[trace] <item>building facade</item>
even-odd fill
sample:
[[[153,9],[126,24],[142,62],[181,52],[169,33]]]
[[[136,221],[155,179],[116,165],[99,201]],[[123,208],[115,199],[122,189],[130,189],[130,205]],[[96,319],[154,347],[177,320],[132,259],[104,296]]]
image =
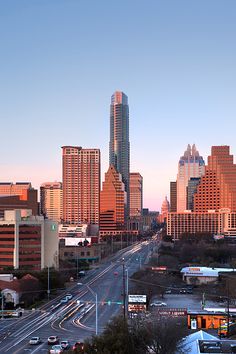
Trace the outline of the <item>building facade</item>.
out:
[[[199,177],[191,177],[189,181],[188,180],[187,193],[187,210],[194,210],[194,196],[197,191],[197,187],[199,184],[201,180],[201,178]]]
[[[130,217],[140,217],[142,216],[143,202],[143,178],[140,173],[130,173]]]
[[[50,220],[46,220],[41,216],[32,216],[31,210],[9,210],[5,212],[4,218],[0,218],[0,270],[11,266],[15,269],[21,269],[40,270],[48,266],[57,268],[58,264],[58,225]]]
[[[187,199],[186,195],[187,195],[186,189],[188,185],[188,182],[191,177],[200,177],[204,175],[205,171],[205,164],[203,158],[199,154],[194,144],[192,147],[188,144],[187,149],[182,157],[180,158],[178,166],[177,185],[177,212],[182,212],[187,209],[187,205],[186,201]]]
[[[206,234],[217,235],[236,236],[236,212],[231,212],[231,209],[224,208],[217,211],[211,210],[207,212],[196,212],[186,211],[182,213],[168,213],[167,220],[167,234],[171,236],[175,239],[179,239],[181,235],[192,234]]]
[[[39,210],[37,198],[37,190],[32,187],[31,183],[27,182],[16,182],[15,184],[11,182],[0,182],[0,217],[4,216],[4,210],[21,209],[31,209],[33,215],[39,215]]]
[[[175,181],[171,182],[170,183],[170,212],[177,212],[177,182]]]
[[[100,235],[104,235],[104,232],[108,232],[112,231],[116,232],[116,231],[125,229],[125,208],[127,201],[127,195],[121,174],[116,171],[115,166],[111,165],[105,175],[105,180],[102,186],[100,208]]]
[[[81,147],[71,146],[63,146],[62,149],[63,175],[63,222],[70,224],[82,224],[86,223],[99,225],[99,215],[100,193],[100,149],[82,149]]]
[[[109,163],[115,167],[116,171],[122,175],[122,180],[125,186],[125,190],[127,194],[127,201],[125,213],[126,221],[128,221],[129,213],[129,200],[130,186],[129,188],[130,180],[130,153],[129,130],[129,113],[128,98],[123,92],[117,91],[111,96],[110,115],[110,132],[109,155]]]
[[[41,185],[40,190],[40,210],[41,214],[45,216],[46,218],[60,222],[61,222],[62,216],[62,202],[63,198],[62,183],[60,182],[46,182]]]
[[[201,181],[194,196],[194,211],[199,212],[205,212],[208,210],[215,210],[217,211],[223,208],[227,208],[234,212],[236,211],[236,165],[233,161],[233,155],[230,155],[230,146],[213,146],[211,150],[211,154],[208,158],[208,164],[206,167],[206,171],[205,175],[201,179]]]

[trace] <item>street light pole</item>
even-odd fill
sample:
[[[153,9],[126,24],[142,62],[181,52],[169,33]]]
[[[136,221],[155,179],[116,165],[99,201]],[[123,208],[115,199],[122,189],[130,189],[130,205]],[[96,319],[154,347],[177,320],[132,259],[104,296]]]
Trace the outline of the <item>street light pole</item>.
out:
[[[125,284],[126,286],[125,281],[125,260],[123,257],[122,261],[123,273],[123,317],[125,322],[126,316],[126,293]]]
[[[127,302],[126,300],[127,304],[127,315],[128,313],[128,300],[129,294],[128,296],[129,292],[129,279],[128,272],[128,268],[126,268],[126,298]]]
[[[88,289],[92,294],[95,298],[96,313],[95,326],[96,336],[98,333],[98,304],[97,297],[97,293],[96,293],[90,288],[88,284],[86,284],[86,286]]]
[[[48,265],[48,288],[47,292],[48,296],[48,302],[50,298],[50,269]]]

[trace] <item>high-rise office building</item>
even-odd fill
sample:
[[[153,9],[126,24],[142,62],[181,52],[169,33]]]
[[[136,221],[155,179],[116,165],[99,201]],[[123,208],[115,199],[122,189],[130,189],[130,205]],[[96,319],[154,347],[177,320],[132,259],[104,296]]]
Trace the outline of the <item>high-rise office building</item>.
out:
[[[204,175],[205,171],[205,164],[202,156],[200,156],[194,144],[192,147],[188,144],[187,149],[182,157],[180,158],[178,166],[177,185],[177,212],[182,212],[187,209],[186,189],[188,185],[188,182],[191,177],[200,177]]]
[[[130,217],[138,217],[142,216],[143,202],[143,178],[140,173],[138,173],[132,172],[134,173],[130,173]]]
[[[63,222],[70,224],[81,224],[85,223],[99,225],[99,220],[100,189],[100,149],[82,149],[81,147],[73,146],[63,146],[62,149],[63,175]]]
[[[229,208],[232,212],[236,212],[236,165],[233,161],[233,155],[230,155],[230,146],[212,146],[211,152],[211,156],[208,157],[208,163],[205,174],[201,179],[201,181],[197,188],[197,192],[194,196],[194,212],[206,212],[209,210],[215,210],[217,211],[223,208]]]
[[[177,210],[177,182],[175,181],[171,182],[170,183],[170,212],[176,212]]]
[[[194,195],[197,191],[197,187],[199,184],[201,180],[201,178],[199,177],[191,177],[189,181],[188,180],[187,193],[187,210],[194,210]]]
[[[114,166],[118,173],[122,174],[122,179],[124,183],[127,194],[127,204],[125,213],[126,221],[128,221],[129,213],[129,190],[130,156],[129,129],[129,113],[128,98],[123,92],[117,91],[111,96],[110,115],[110,132],[109,155],[109,163]]]
[[[117,172],[114,166],[111,164],[108,170],[105,175],[105,180],[102,186],[100,208],[100,235],[109,234],[115,234],[117,231],[125,229],[125,206],[127,202],[127,196],[121,174]]]
[[[62,200],[63,196],[62,187],[62,183],[60,182],[46,182],[41,185],[40,190],[40,208],[41,214],[45,216],[46,218],[60,222],[62,218]]]

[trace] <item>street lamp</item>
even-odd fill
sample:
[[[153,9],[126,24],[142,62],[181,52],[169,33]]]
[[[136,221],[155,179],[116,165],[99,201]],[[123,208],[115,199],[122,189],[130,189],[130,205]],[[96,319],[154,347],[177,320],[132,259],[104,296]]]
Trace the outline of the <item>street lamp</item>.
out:
[[[88,289],[95,298],[96,314],[96,318],[95,322],[96,321],[95,326],[96,336],[98,333],[98,304],[97,297],[97,293],[96,293],[90,288],[88,284],[85,284]]]
[[[123,317],[125,322],[126,314],[126,296],[125,281],[125,260],[126,259],[122,258],[123,275]]]

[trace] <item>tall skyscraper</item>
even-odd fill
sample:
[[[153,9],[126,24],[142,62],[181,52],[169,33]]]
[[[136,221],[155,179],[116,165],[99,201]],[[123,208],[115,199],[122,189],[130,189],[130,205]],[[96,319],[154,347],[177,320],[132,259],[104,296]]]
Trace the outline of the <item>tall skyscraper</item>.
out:
[[[41,185],[40,190],[40,208],[41,214],[42,214],[49,219],[54,220],[60,222],[62,218],[62,197],[63,199],[62,183],[60,182],[46,182]]]
[[[234,212],[236,211],[236,165],[233,161],[233,155],[230,155],[229,146],[213,146],[211,150],[211,156],[208,157],[208,164],[206,167],[206,172],[197,188],[197,192],[194,196],[194,211],[199,212],[206,212],[209,210],[214,210],[218,211],[223,208],[227,208]]]
[[[81,224],[85,223],[92,224],[99,224],[100,185],[100,149],[82,149],[81,147],[73,146],[63,146],[62,149],[63,175],[63,222],[71,224]]]
[[[122,181],[122,177],[120,173],[118,173],[113,165],[111,165],[105,175],[105,180],[103,183],[101,194],[100,213],[100,233],[101,235],[106,233],[111,234],[116,231],[125,229],[125,207],[127,200],[124,183]]]
[[[120,173],[125,186],[125,190],[127,193],[127,204],[125,214],[127,222],[129,215],[129,184],[130,162],[130,154],[129,131],[129,113],[128,98],[123,92],[117,91],[111,96],[110,115],[110,133],[109,156],[109,163],[114,166],[118,173]]]
[[[182,212],[187,209],[187,205],[186,200],[187,202],[186,193],[187,193],[186,189],[188,185],[188,182],[191,177],[200,177],[204,175],[205,171],[205,164],[202,156],[200,156],[194,144],[192,147],[188,144],[187,149],[182,157],[180,158],[178,166],[177,185],[177,212]]]
[[[170,212],[176,212],[177,210],[177,183],[176,181],[172,181],[171,183],[170,181]]]
[[[140,173],[136,173],[132,172],[134,173],[130,173],[130,217],[138,217],[142,216],[143,202],[143,178]]]
[[[194,210],[194,196],[197,191],[197,187],[199,184],[201,180],[201,178],[199,177],[191,177],[189,181],[188,180],[187,193],[187,210]]]

